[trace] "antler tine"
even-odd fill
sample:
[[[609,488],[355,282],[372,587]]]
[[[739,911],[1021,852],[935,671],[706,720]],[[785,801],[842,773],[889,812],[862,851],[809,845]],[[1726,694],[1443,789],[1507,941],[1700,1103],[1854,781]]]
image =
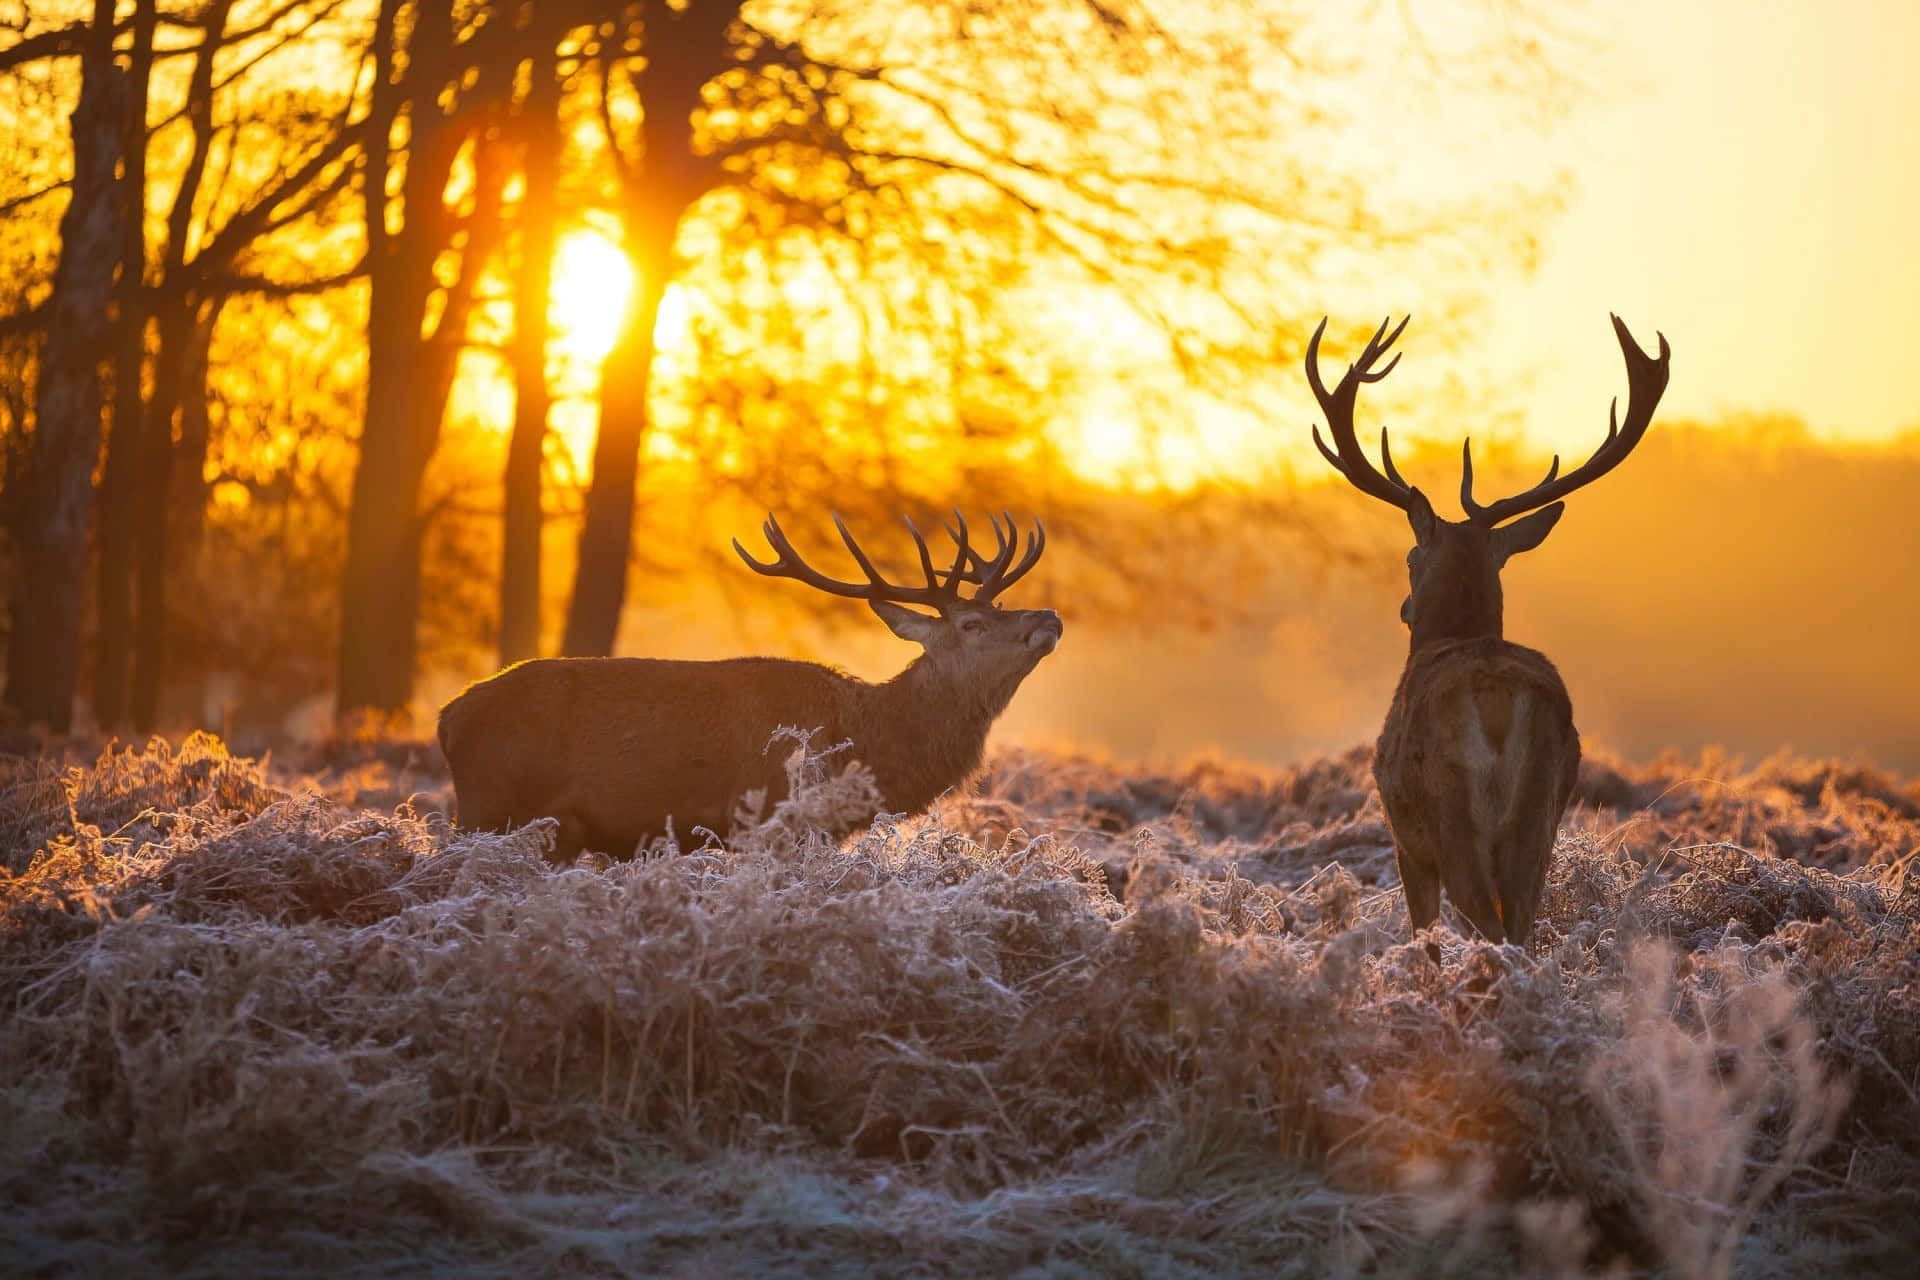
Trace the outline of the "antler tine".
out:
[[[1380,369],[1372,365],[1394,345],[1410,320],[1410,314],[1389,332],[1390,316],[1375,330],[1360,355],[1330,393],[1325,386],[1318,368],[1319,345],[1328,321],[1324,316],[1310,339],[1306,353],[1305,365],[1308,382],[1324,413],[1334,446],[1330,449],[1315,425],[1312,431],[1313,441],[1324,459],[1354,487],[1404,510],[1410,504],[1410,488],[1392,463],[1386,431],[1382,429],[1382,457],[1385,475],[1368,460],[1356,437],[1353,415],[1359,385],[1381,381],[1397,366],[1401,352]]]
[[[1382,461],[1387,478],[1393,483],[1403,488],[1410,488],[1399,473],[1391,457],[1387,428],[1382,426],[1380,444]]]
[[[762,532],[775,556],[771,562],[761,562],[748,553],[737,538],[731,541],[737,553],[750,568],[764,576],[793,578],[828,593],[850,598],[872,598],[873,584],[849,583],[830,578],[813,569],[800,558],[774,517],[770,514],[762,526]]]
[[[990,513],[989,517],[996,539],[996,549],[992,556],[977,565],[985,582],[995,580],[1005,569],[1019,545],[1018,533],[1010,512],[1004,511],[998,515]],[[1005,530],[1001,526],[1001,519],[1005,519]]]
[[[1519,494],[1481,506],[1471,498],[1471,452],[1463,453],[1462,505],[1473,522],[1489,526],[1547,505],[1595,480],[1620,464],[1636,447],[1650,425],[1669,378],[1670,346],[1662,333],[1657,332],[1659,356],[1650,356],[1639,346],[1617,314],[1610,317],[1627,366],[1629,382],[1629,405],[1624,423],[1619,422],[1617,396],[1610,405],[1607,436],[1585,463],[1561,477],[1557,454],[1545,479]]]
[[[927,585],[919,588],[890,583],[881,576],[848,530],[837,511],[831,517],[849,551],[868,579],[864,584],[834,579],[809,566],[797,553],[771,513],[761,528],[776,557],[772,562],[760,562],[747,552],[737,538],[733,540],[734,549],[752,570],[767,576],[791,578],[829,593],[848,598],[922,604],[942,609],[957,600],[957,582],[940,583],[931,571],[930,556],[917,530],[908,522],[918,545],[923,565],[929,569]]]
[[[997,513],[989,513],[990,523],[996,538],[996,551],[990,555],[983,554],[968,543],[961,551],[968,565],[960,580],[976,585],[981,583],[996,563],[1005,557],[1008,549],[1008,536],[1013,526],[1009,516],[1007,531],[1003,532],[999,523],[1000,517]],[[959,536],[950,524],[947,531],[958,540]],[[964,531],[965,523],[962,518],[961,524]]]
[[[1384,319],[1369,341],[1356,365],[1363,370],[1375,359],[1393,346],[1410,320],[1410,313],[1382,342],[1382,337],[1390,320],[1390,316]],[[1378,371],[1361,372],[1358,379],[1363,382],[1378,382],[1391,373],[1404,353],[1396,353],[1392,361]]]
[[[1324,402],[1329,398],[1329,394],[1320,377],[1318,369],[1318,354],[1319,344],[1329,320],[1328,316],[1323,316],[1309,340],[1305,355],[1305,368],[1309,385],[1317,400]]]
[[[978,583],[978,574],[967,567],[968,560],[976,557],[970,546],[970,530],[963,514],[956,505],[952,509],[956,523],[945,523],[946,530],[955,543],[956,551],[954,562],[947,574],[947,586],[955,589],[960,582]]]
[[[938,584],[938,577],[932,561],[929,547],[911,516],[903,513],[902,518],[913,539],[924,576],[930,585]]]
[[[1002,533],[997,519],[994,530],[1000,537],[1000,547],[993,558],[979,562],[979,590],[972,594],[975,601],[991,601],[1030,572],[1046,550],[1046,526],[1037,520],[1033,524],[1033,532],[1027,533],[1027,542],[1021,550],[1020,526],[1016,526],[1012,512],[1003,512],[1007,532]],[[1017,550],[1021,560],[1013,560]]]
[[[989,516],[998,544],[991,558],[972,549],[966,518],[955,508],[953,523],[943,523],[955,542],[956,552],[952,566],[943,572],[935,567],[927,541],[909,515],[902,517],[913,541],[926,584],[917,588],[889,582],[879,572],[837,512],[832,513],[833,523],[848,551],[868,580],[862,584],[829,577],[805,563],[771,513],[761,527],[775,558],[760,562],[736,538],[731,541],[736,552],[751,569],[765,576],[791,578],[831,594],[849,598],[925,605],[944,611],[959,600],[961,583],[978,586],[973,598],[986,604],[1032,569],[1045,549],[1045,530],[1038,520],[1022,548],[1019,531],[1010,513]]]
[[[1470,447],[1470,436],[1463,441],[1461,501],[1463,509],[1470,514],[1488,509],[1476,503],[1471,494],[1473,480]],[[1551,484],[1558,475],[1561,460],[1557,452],[1552,458],[1548,472],[1535,488]],[[1610,426],[1609,440],[1614,434]]]
[[[837,511],[830,512],[832,521],[842,540],[852,557],[872,584],[879,586],[890,586],[878,572],[847,528],[841,516]]]
[[[989,602],[1030,572],[1044,551],[1046,541],[1043,523],[1036,518],[1034,531],[1028,533],[1024,550],[1018,561],[1009,569],[1007,565],[1014,551],[1020,544],[1017,529],[1011,516],[1007,513],[1006,518],[1008,536],[1002,554],[996,558],[993,571],[988,574],[974,598],[978,601]]]

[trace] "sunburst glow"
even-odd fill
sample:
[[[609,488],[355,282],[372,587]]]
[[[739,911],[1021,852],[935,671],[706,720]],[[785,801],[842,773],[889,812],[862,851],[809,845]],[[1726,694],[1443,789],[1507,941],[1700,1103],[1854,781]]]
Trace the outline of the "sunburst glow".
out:
[[[601,233],[589,229],[570,232],[559,240],[553,263],[551,311],[556,347],[567,359],[591,366],[603,359],[617,339],[634,282],[632,267],[621,249]]]

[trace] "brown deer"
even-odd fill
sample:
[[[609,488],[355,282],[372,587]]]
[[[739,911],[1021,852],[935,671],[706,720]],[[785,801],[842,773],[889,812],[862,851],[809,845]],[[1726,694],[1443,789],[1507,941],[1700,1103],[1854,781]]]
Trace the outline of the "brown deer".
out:
[[[1643,437],[1668,381],[1670,351],[1661,334],[1658,359],[1647,356],[1616,315],[1612,321],[1627,364],[1630,394],[1624,427],[1612,409],[1607,438],[1585,464],[1562,476],[1557,455],[1543,481],[1522,493],[1481,506],[1473,497],[1470,440],[1463,445],[1461,500],[1468,519],[1457,523],[1438,518],[1425,495],[1400,477],[1381,431],[1382,472],[1373,466],[1356,439],[1353,415],[1359,385],[1381,381],[1400,360],[1374,368],[1407,325],[1380,327],[1331,393],[1318,375],[1318,346],[1327,321],[1318,326],[1306,350],[1306,377],[1326,417],[1334,448],[1312,433],[1321,454],[1354,488],[1406,511],[1417,543],[1408,555],[1410,592],[1400,612],[1411,633],[1409,656],[1376,746],[1374,773],[1393,838],[1411,925],[1415,933],[1435,920],[1442,888],[1479,933],[1491,941],[1524,943],[1535,919],[1559,823],[1575,782],[1580,753],[1567,688],[1545,655],[1504,640],[1499,571],[1510,557],[1540,545],[1565,510],[1561,498],[1615,468]]]
[[[925,539],[908,518],[925,585],[898,585],[884,580],[836,514],[833,521],[866,582],[830,579],[801,560],[773,516],[762,527],[776,558],[763,564],[733,541],[740,558],[761,575],[792,578],[834,595],[863,600],[896,635],[924,646],[925,652],[893,679],[876,685],[815,663],[765,657],[699,661],[634,658],[560,658],[525,661],[470,687],[442,708],[438,735],[452,773],[462,825],[501,831],[545,816],[560,821],[554,859],[565,863],[585,847],[623,857],[673,824],[683,836],[697,826],[725,834],[745,793],[762,788],[772,801],[786,794],[784,762],[768,743],[782,726],[814,732],[828,744],[851,743],[850,755],[872,770],[884,811],[915,814],[978,768],[990,727],[1027,674],[1059,643],[1063,623],[1052,610],[1004,610],[993,600],[1032,569],[1045,548],[1045,531],[1037,521],[1022,550],[1012,517],[992,520],[997,549],[987,556],[971,546],[966,521],[956,513],[952,566],[937,570]]]

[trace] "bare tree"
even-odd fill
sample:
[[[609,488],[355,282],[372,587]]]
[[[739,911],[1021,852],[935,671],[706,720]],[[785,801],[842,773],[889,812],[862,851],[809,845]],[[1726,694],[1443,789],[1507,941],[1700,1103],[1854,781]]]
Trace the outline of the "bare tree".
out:
[[[6,698],[25,717],[64,732],[71,724],[85,602],[87,538],[93,502],[92,479],[101,444],[101,394],[99,367],[110,331],[113,282],[121,257],[121,198],[116,172],[121,156],[128,99],[124,72],[113,65],[114,0],[96,0],[81,59],[79,100],[72,114],[73,170],[68,207],[60,223],[60,257],[47,310],[22,537],[23,565],[13,593]]]
[[[104,725],[127,719],[144,732],[156,725],[175,615],[171,594],[181,583],[192,587],[206,492],[202,478],[211,432],[204,399],[210,334],[224,301],[236,291],[298,292],[336,287],[350,270],[329,273],[315,263],[263,275],[246,261],[269,238],[315,219],[344,189],[347,156],[358,135],[331,91],[280,87],[255,71],[262,62],[333,15],[327,0],[287,0],[237,18],[235,0],[213,0],[188,16],[162,15],[144,0],[134,13],[128,77],[132,99],[123,186],[127,205],[113,417],[99,501],[99,627],[95,686],[96,712]],[[149,251],[146,228],[149,134],[164,129],[185,130],[185,157],[157,185],[173,179],[162,239]],[[152,111],[153,27],[162,16],[173,27],[196,29],[199,42],[168,56],[189,61],[176,110]],[[256,129],[276,139],[240,155],[222,143]],[[274,35],[282,21],[290,34]]]
[[[153,64],[157,8],[155,0],[136,0],[128,59],[128,124],[121,178],[124,206],[132,214],[123,218],[117,350],[115,354],[111,425],[99,494],[100,522],[98,549],[98,631],[93,699],[95,716],[103,724],[117,724],[126,714],[130,652],[133,632],[134,498],[138,485],[137,455],[142,434],[148,308],[143,293],[147,263],[144,217],[147,180],[149,91]]]
[[[218,0],[186,12],[134,0],[122,52],[149,97],[138,139],[171,132],[145,159],[129,153],[123,184],[162,234],[117,243],[126,272],[107,491],[101,534],[101,706],[151,723],[166,670],[165,637],[184,611],[165,586],[199,523],[212,433],[201,384],[245,379],[205,364],[245,346],[216,332],[225,299],[331,287],[366,303],[367,389],[344,520],[337,695],[342,708],[404,706],[418,665],[423,544],[438,511],[472,509],[456,495],[422,501],[459,358],[497,242],[517,247],[506,291],[518,296],[509,354],[519,396],[507,470],[501,618],[504,657],[537,649],[546,306],[554,231],[570,216],[563,197],[604,177],[639,281],[634,304],[601,373],[599,423],[563,649],[610,650],[623,606],[648,439],[670,409],[709,468],[737,491],[795,502],[850,481],[867,502],[918,510],[1003,479],[1015,458],[1053,457],[1033,429],[1072,366],[1035,352],[1033,301],[1074,291],[1148,320],[1160,336],[1159,364],[1216,389],[1273,357],[1273,337],[1298,310],[1300,269],[1330,250],[1421,244],[1453,215],[1391,216],[1301,141],[1319,112],[1317,47],[1300,41],[1292,0],[1254,0],[1231,13],[1085,0],[818,0],[744,7],[738,0],[383,1],[311,35],[305,15],[340,10],[333,0]],[[295,94],[294,84],[247,85],[256,47],[277,42],[342,50],[372,74],[340,77],[278,117],[242,112],[243,95]],[[0,56],[0,69],[78,56],[86,26],[37,33]],[[669,363],[657,358],[662,303],[677,286],[688,299],[696,345]],[[808,270],[830,278],[831,298],[803,304],[787,286]],[[582,110],[599,112],[607,146],[580,164]],[[852,352],[818,342],[851,324],[859,333]],[[330,256],[331,267],[301,272],[295,248]],[[365,253],[334,217],[351,202]],[[4,322],[45,330],[47,305]],[[47,195],[8,189],[9,210]],[[297,220],[326,210],[301,245]],[[147,23],[185,38],[153,41]]]
[[[634,290],[620,338],[603,364],[599,425],[578,548],[577,567],[562,649],[568,655],[610,654],[626,592],[639,456],[648,423],[659,309],[674,275],[673,248],[682,217],[723,175],[716,157],[696,148],[694,118],[707,84],[734,62],[740,0],[719,0],[676,6],[667,0],[645,0],[625,7],[623,24],[600,50],[601,100],[604,109],[616,78],[623,75],[642,106],[636,139],[623,146],[609,111],[603,111],[619,187],[626,250],[633,265]]]
[[[1459,212],[1391,209],[1306,141],[1326,137],[1321,87],[1333,73],[1303,34],[1306,10],[1283,2],[1173,10],[1141,0],[924,0],[908,6],[839,0],[763,8],[654,1],[626,5],[620,26],[596,47],[602,112],[637,289],[622,336],[603,367],[600,421],[564,647],[568,654],[610,653],[625,598],[639,461],[664,388],[653,366],[661,303],[672,285],[757,298],[738,306],[770,341],[742,343],[698,389],[748,410],[758,403],[798,429],[772,440],[738,414],[716,413],[714,458],[764,457],[774,464],[748,484],[784,484],[770,472],[809,467],[831,485],[846,477],[797,455],[845,427],[889,484],[930,468],[889,458],[888,424],[952,440],[1015,422],[969,404],[973,388],[1020,375],[1005,316],[1049,291],[1102,295],[1161,335],[1158,364],[1218,394],[1242,396],[1307,309],[1303,282],[1334,253],[1431,244],[1461,223]],[[837,379],[817,361],[781,360],[814,337],[780,302],[781,280],[766,275],[807,256],[840,282],[832,319],[863,327],[858,364]],[[987,449],[950,450],[984,466]],[[769,293],[786,324],[765,320]],[[793,368],[817,371],[802,390]],[[932,494],[889,498],[919,506]]]
[[[470,14],[456,24],[452,0],[417,0],[404,27],[399,21],[403,0],[383,0],[374,41],[375,75],[362,178],[369,282],[367,399],[349,514],[346,559],[342,577],[338,699],[340,709],[402,710],[410,699],[416,664],[421,552],[425,515],[419,508],[421,485],[435,450],[484,252],[496,233],[500,187],[508,175],[496,165],[477,176],[467,217],[447,204],[448,179],[463,148],[478,136],[504,62],[476,60],[471,44],[485,20]],[[435,277],[436,261],[463,239],[459,279],[443,291]],[[405,150],[395,153],[392,132],[405,122]],[[387,189],[395,174],[401,176],[398,206]],[[487,83],[461,83],[473,67]]]
[[[515,391],[515,414],[504,470],[498,656],[502,666],[539,655],[543,515],[542,476],[552,399],[547,382],[548,320],[557,232],[561,147],[558,74],[550,49],[540,49],[530,64],[528,97],[521,109],[519,133],[523,159],[524,193],[518,211],[518,257],[513,282],[514,330],[509,354]]]

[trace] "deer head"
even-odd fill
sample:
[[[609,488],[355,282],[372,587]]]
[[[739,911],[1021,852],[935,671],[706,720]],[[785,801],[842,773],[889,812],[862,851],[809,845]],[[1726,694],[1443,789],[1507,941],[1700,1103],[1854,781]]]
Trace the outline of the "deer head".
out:
[[[984,554],[972,547],[967,523],[956,509],[953,522],[944,526],[956,549],[950,567],[937,569],[927,542],[910,518],[902,517],[915,546],[924,580],[919,586],[891,583],[879,573],[836,512],[832,518],[842,540],[866,579],[864,584],[833,579],[811,567],[799,556],[772,515],[762,528],[776,559],[758,562],[734,539],[733,548],[750,567],[763,575],[792,578],[831,594],[864,600],[895,635],[921,645],[933,667],[974,683],[990,694],[1010,692],[1057,644],[1064,628],[1053,610],[1007,610],[994,603],[996,597],[1032,570],[1045,548],[1045,530],[1038,520],[1022,546],[1012,516],[990,517],[997,544],[994,553]],[[963,584],[975,588],[970,597],[960,595]]]
[[[1326,460],[1355,487],[1406,512],[1416,540],[1408,556],[1410,592],[1401,609],[1415,648],[1436,641],[1502,634],[1502,602],[1499,571],[1512,556],[1539,546],[1564,512],[1563,497],[1616,467],[1643,437],[1668,381],[1670,350],[1662,334],[1657,358],[1645,354],[1616,314],[1611,320],[1627,364],[1630,393],[1625,424],[1618,422],[1616,400],[1611,410],[1607,438],[1584,464],[1562,476],[1557,454],[1544,480],[1523,492],[1482,506],[1473,497],[1470,439],[1463,444],[1461,499],[1467,518],[1457,523],[1439,518],[1424,494],[1401,477],[1392,461],[1385,427],[1381,432],[1381,469],[1376,469],[1358,444],[1353,418],[1359,386],[1381,380],[1398,364],[1398,354],[1382,368],[1374,367],[1406,328],[1407,318],[1389,332],[1385,320],[1331,392],[1320,379],[1317,350],[1327,322],[1324,318],[1309,343],[1305,363],[1308,382],[1327,419],[1334,446],[1330,449],[1315,426],[1313,440]]]

